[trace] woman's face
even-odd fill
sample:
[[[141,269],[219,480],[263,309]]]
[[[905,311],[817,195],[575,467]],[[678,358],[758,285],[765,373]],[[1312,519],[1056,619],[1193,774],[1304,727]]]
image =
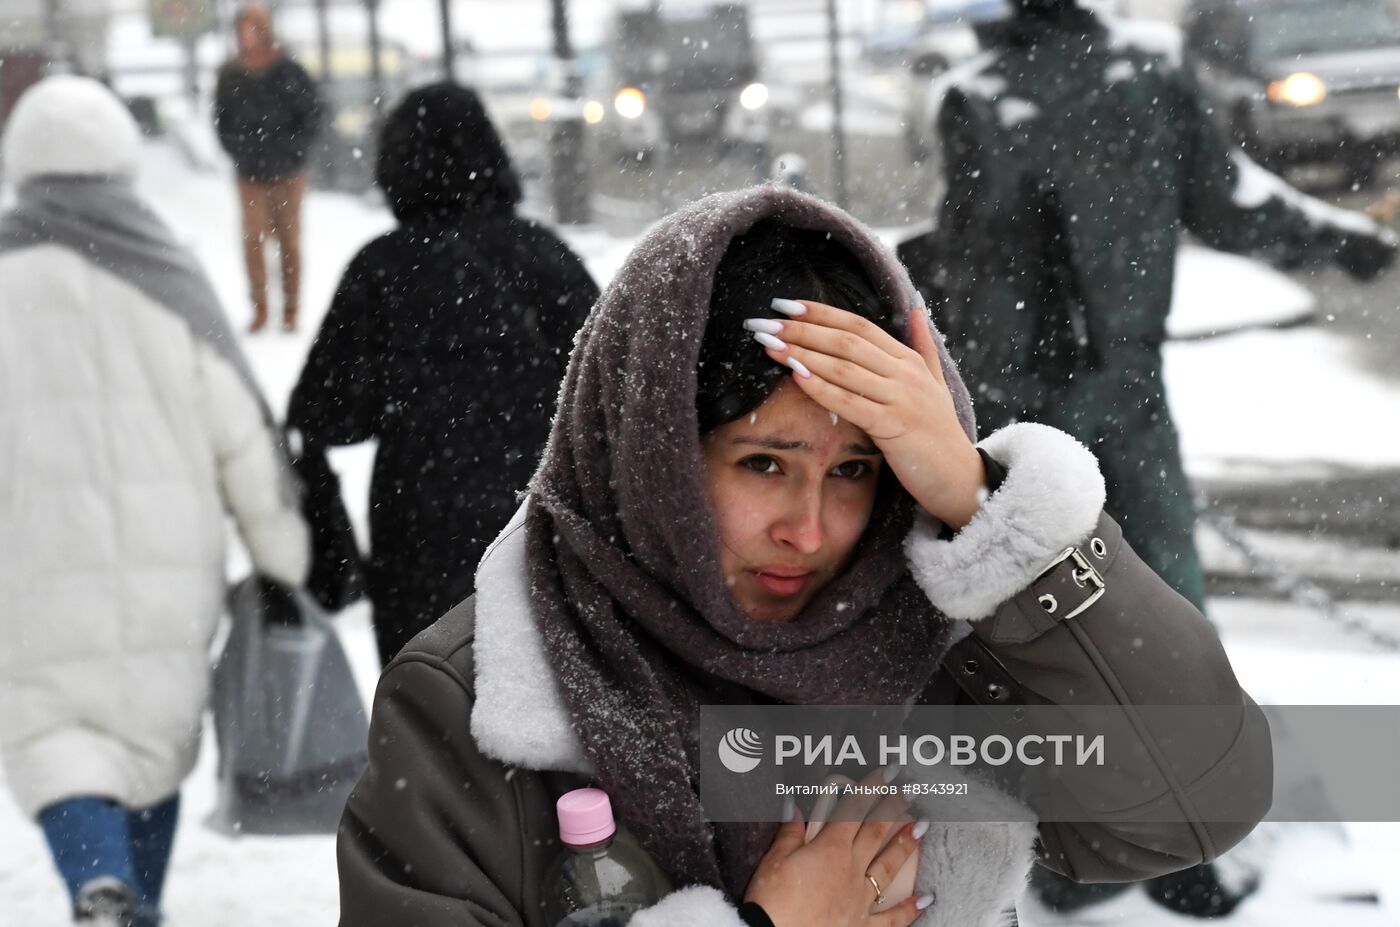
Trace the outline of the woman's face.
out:
[[[735,602],[752,620],[790,621],[842,570],[871,518],[883,457],[863,430],[837,419],[786,380],[753,412],[707,433],[702,439],[706,491],[716,518],[721,546],[721,565]]]

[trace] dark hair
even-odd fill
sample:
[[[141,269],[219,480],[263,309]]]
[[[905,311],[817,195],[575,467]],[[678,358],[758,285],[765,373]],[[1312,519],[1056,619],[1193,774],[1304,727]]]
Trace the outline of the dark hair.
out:
[[[769,307],[773,297],[819,301],[866,317],[898,337],[890,308],[881,299],[856,257],[827,233],[794,228],[774,220],[764,220],[731,241],[715,273],[708,320],[699,356],[697,406],[701,434],[750,412],[767,399],[790,370],[773,362],[742,326],[744,319],[758,317],[785,318]]]

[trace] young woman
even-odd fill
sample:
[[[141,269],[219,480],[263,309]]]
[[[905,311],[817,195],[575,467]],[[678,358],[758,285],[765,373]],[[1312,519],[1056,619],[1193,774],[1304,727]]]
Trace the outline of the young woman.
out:
[[[887,823],[871,818],[828,828],[804,845],[800,815],[789,823],[707,824],[694,788],[700,761],[695,726],[701,704],[890,704],[956,701],[953,662],[975,698],[1073,704],[1249,704],[1207,624],[1128,550],[1103,508],[1104,486],[1092,454],[1061,432],[1016,424],[977,444],[968,396],[901,269],[863,226],[819,200],[777,186],[706,198],[659,224],[634,251],[587,321],[574,350],[549,444],[526,503],[480,564],[475,595],[408,646],[381,678],[370,741],[371,765],[349,803],[340,834],[342,924],[544,925],[541,876],[557,850],[553,801],[564,791],[592,782],[610,793],[619,818],[680,889],[635,916],[635,925],[998,924],[1013,906],[1034,856],[1080,880],[1126,880],[1209,860],[1243,837],[1249,824],[1119,822],[1114,825]],[[1204,760],[1218,781],[1268,778],[1268,730],[1243,721],[1232,744]],[[1066,613],[1089,595],[1054,559],[1081,545],[1103,579],[1103,593],[1068,622],[1038,604],[1051,583]],[[883,886],[911,854],[919,854],[915,896],[880,915],[869,911]],[[1161,799],[1187,806],[1205,788],[1206,775],[1171,782]],[[1155,742],[1151,747],[1168,766],[1181,758]]]

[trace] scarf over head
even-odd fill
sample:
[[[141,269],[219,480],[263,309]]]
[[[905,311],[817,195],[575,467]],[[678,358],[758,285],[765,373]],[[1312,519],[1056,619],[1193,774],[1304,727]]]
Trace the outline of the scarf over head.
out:
[[[740,898],[777,824],[706,825],[697,794],[699,709],[702,704],[901,704],[925,689],[947,647],[949,628],[910,576],[901,544],[912,522],[913,502],[902,490],[876,512],[848,566],[790,623],[752,621],[732,600],[722,574],[716,524],[705,494],[696,408],[697,361],[706,326],[715,271],[731,240],[764,219],[828,233],[853,253],[900,326],[930,323],[905,272],[882,244],[852,217],[820,200],[776,185],[707,197],[661,221],[636,247],[587,320],[576,341],[547,449],[531,485],[527,538],[531,602],[565,703],[600,786],[611,794],[620,819],[677,884],[708,883]],[[971,438],[975,432],[968,394],[938,337],[940,356],[960,420]]]

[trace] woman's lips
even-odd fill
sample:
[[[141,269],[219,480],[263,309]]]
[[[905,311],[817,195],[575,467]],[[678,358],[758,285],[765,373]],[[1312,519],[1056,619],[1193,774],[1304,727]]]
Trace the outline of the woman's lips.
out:
[[[812,572],[798,572],[786,570],[774,572],[755,570],[754,574],[759,584],[771,594],[781,597],[793,596],[801,592],[812,576]]]

